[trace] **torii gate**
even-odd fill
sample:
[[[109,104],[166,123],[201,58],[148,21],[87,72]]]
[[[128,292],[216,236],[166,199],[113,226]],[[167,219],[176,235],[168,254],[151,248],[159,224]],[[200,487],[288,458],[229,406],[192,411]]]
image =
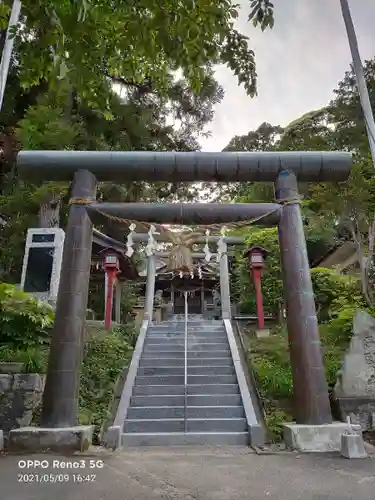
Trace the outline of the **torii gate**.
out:
[[[43,405],[42,424],[45,428],[69,427],[77,425],[79,381],[83,344],[83,332],[87,302],[93,226],[92,221],[96,222],[102,217],[129,219],[159,223],[186,224],[206,224],[248,220],[261,217],[263,224],[278,226],[287,315],[287,321],[295,400],[296,422],[303,424],[330,424],[332,420],[327,386],[324,371],[314,299],[300,207],[297,182],[347,181],[352,164],[351,154],[337,152],[210,153],[55,151],[22,151],[18,154],[17,165],[21,176],[29,181],[36,180],[73,181],[56,312]],[[276,204],[190,204],[96,203],[97,181],[141,181],[192,182],[196,181],[237,182],[259,181],[275,183]]]

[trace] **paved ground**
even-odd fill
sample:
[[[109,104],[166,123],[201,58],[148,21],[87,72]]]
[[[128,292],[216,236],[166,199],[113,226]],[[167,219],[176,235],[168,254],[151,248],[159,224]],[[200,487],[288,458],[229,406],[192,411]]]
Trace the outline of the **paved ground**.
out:
[[[364,460],[349,461],[339,457],[289,454],[267,455],[258,456],[246,449],[220,448],[204,448],[164,449],[154,448],[129,450],[113,453],[98,450],[95,454],[70,458],[48,455],[40,456],[0,456],[0,500],[195,500],[375,500],[375,457]],[[68,469],[52,468],[52,460],[67,462],[83,460],[86,468]],[[50,468],[22,468],[22,460],[47,460]],[[46,484],[39,482],[54,480],[67,481],[63,484]],[[104,463],[104,468],[90,468],[90,460],[92,465],[101,465],[100,460]],[[82,482],[92,474],[91,482]],[[18,481],[29,479],[28,483]]]

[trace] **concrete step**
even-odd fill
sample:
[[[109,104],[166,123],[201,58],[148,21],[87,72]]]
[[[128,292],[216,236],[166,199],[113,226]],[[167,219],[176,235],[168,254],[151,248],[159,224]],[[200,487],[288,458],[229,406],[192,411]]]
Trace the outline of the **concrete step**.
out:
[[[200,335],[208,337],[216,335],[226,335],[225,329],[221,328],[188,328],[187,335]],[[185,328],[160,328],[156,330],[147,329],[147,336],[151,335],[185,335]]]
[[[148,433],[144,433],[122,434],[122,446],[166,446],[201,445],[236,446],[246,446],[250,444],[249,433],[245,432],[219,433],[221,432],[197,433],[190,433],[186,434],[182,432],[180,433],[160,433],[156,434]]]
[[[133,396],[144,395],[154,395],[158,396],[169,395],[184,395],[185,391],[185,386],[183,384],[174,386],[164,385],[137,385],[133,387]],[[238,384],[216,384],[204,385],[187,385],[187,393],[192,395],[199,394],[212,395],[216,395],[239,394],[239,388]]]
[[[187,432],[243,432],[247,431],[247,422],[245,418],[226,418],[219,419],[195,418],[186,420],[186,428]],[[154,419],[132,420],[127,418],[124,423],[124,433],[147,433],[170,432],[184,432],[185,426],[185,420],[177,418],[161,419]]]
[[[201,384],[192,384],[188,385],[187,390],[188,394],[197,395],[218,395],[235,394],[239,394],[239,387],[236,380],[236,383],[227,383],[207,384],[209,385]]]
[[[223,329],[224,327],[222,321],[213,321],[189,322],[188,320],[188,329],[200,328]],[[149,328],[153,330],[163,328],[170,328],[168,329],[176,328],[185,329],[185,320],[181,321],[172,322],[174,321],[168,321],[156,323],[151,324]]]
[[[231,359],[231,354],[229,350],[189,350],[188,355],[188,359],[197,358],[227,358]],[[157,351],[153,350],[143,351],[142,356],[143,359],[158,357],[159,358],[180,358],[184,359],[185,355],[184,350],[182,349],[180,350],[173,350],[169,351],[167,350]]]
[[[235,375],[235,371],[234,366],[191,366],[187,365],[187,374],[190,375]],[[183,365],[178,367],[171,366],[161,367],[139,367],[137,375],[142,376],[169,375],[184,375],[185,369]]]
[[[209,337],[211,335],[226,335],[224,328],[188,328],[187,332],[189,336],[190,335],[204,335]],[[156,335],[160,334],[165,335],[165,334],[174,335],[185,335],[185,328],[160,328],[156,329],[147,329],[147,335]]]
[[[217,358],[192,357],[188,357],[188,366],[215,366],[233,366],[233,362],[231,357],[229,354],[229,356]]]
[[[135,380],[135,386],[145,385],[148,386],[156,386],[160,385],[169,386],[174,386],[178,385],[182,386],[184,383],[184,374],[180,375],[171,375],[149,376],[137,376]]]
[[[140,360],[139,367],[156,367],[160,366],[180,367],[184,367],[184,358],[168,358],[148,357],[146,358],[142,356]]]
[[[154,336],[146,338],[145,345],[152,344],[180,344],[184,346],[185,340],[184,336],[173,336],[167,337]],[[197,336],[189,336],[187,340],[188,340],[188,344],[192,343],[205,344],[228,343],[226,336],[215,336],[211,337]]]
[[[185,347],[184,343],[179,343],[172,341],[169,343],[165,343],[159,344],[155,343],[146,343],[143,350],[144,353],[147,353],[151,351],[159,352],[174,351],[184,351]],[[204,343],[200,344],[195,342],[188,342],[188,351],[206,351],[210,350],[226,351],[230,352],[230,350],[228,342],[214,343]]]
[[[212,385],[229,384],[237,384],[237,379],[236,375],[215,375],[209,374],[207,375],[188,375],[188,379],[187,381],[189,385],[199,385],[197,384],[207,385],[214,384]]]
[[[209,395],[203,394],[187,395],[187,402],[188,406],[239,406],[243,404],[239,393],[235,394],[223,394]],[[140,395],[132,396],[131,401],[131,407],[167,406],[184,406],[185,402],[184,394],[178,395],[172,395],[168,394],[166,395]]]
[[[165,366],[184,367],[184,358],[169,358],[147,357],[148,358],[141,357],[139,367],[152,367]],[[197,366],[232,366],[233,364],[231,357],[229,356],[223,358],[198,358],[196,357],[188,359],[188,366],[194,367]]]
[[[141,356],[141,360],[158,357],[159,359],[162,358],[168,358],[181,359],[183,363],[184,361],[185,355],[184,350],[177,350],[172,351],[147,351],[146,353],[144,350]]]
[[[185,406],[157,406],[149,407],[141,406],[139,407],[130,407],[127,414],[127,418],[132,420],[155,419],[185,418]],[[216,419],[221,418],[245,418],[244,410],[242,406],[189,406],[186,409],[186,414],[187,418]]]
[[[191,359],[195,357],[200,358],[218,358],[229,357],[231,360],[231,354],[229,348],[227,349],[229,350],[190,350],[188,353],[188,359]]]
[[[185,336],[163,336],[154,336],[150,336],[145,338],[145,344],[169,344],[173,343],[185,345]],[[189,336],[187,340],[188,340],[188,344],[191,343],[207,344],[218,343],[228,343],[228,340],[226,336],[218,336],[216,335],[211,337],[195,336]]]
[[[150,326],[149,329],[150,331],[154,331],[162,329],[171,330],[178,330],[185,331],[185,322],[178,322],[174,323],[170,322],[166,322],[162,323],[156,324]],[[204,323],[188,323],[188,331],[192,330],[201,329],[216,331],[217,330],[223,330],[224,328],[222,323],[217,324],[211,323]]]
[[[137,376],[135,381],[135,385],[183,385],[185,381],[184,380],[184,374],[180,375],[166,375],[144,376]],[[237,384],[237,379],[235,375],[188,375],[188,384],[196,385],[199,384],[205,385],[230,384]]]

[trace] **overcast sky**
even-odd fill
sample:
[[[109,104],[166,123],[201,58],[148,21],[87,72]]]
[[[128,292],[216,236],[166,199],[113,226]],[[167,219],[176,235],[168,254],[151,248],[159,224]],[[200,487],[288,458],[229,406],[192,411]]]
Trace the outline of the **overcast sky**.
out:
[[[275,7],[275,27],[271,30],[263,33],[246,21],[250,0],[238,0],[243,7],[238,28],[251,39],[251,44],[256,54],[258,78],[258,97],[253,99],[247,97],[243,89],[237,86],[236,78],[224,67],[217,68],[217,78],[225,91],[224,101],[215,108],[215,117],[209,128],[213,134],[209,139],[200,139],[204,151],[221,151],[234,135],[242,135],[257,128],[262,122],[268,122],[274,125],[286,125],[306,112],[326,105],[333,96],[333,91],[349,66],[351,59],[339,0],[273,0]],[[375,0],[350,0],[351,11],[357,34],[362,61],[375,57]]]

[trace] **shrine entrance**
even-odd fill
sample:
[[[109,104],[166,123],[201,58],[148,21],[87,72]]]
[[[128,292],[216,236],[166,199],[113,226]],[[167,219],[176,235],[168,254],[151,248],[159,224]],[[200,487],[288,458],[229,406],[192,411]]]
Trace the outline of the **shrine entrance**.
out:
[[[138,221],[143,223],[219,227],[233,223],[246,225],[278,226],[278,231],[285,298],[290,355],[295,403],[295,415],[297,424],[319,425],[332,423],[331,407],[325,375],[301,209],[298,182],[342,182],[348,179],[352,164],[351,154],[338,152],[256,152],[242,153],[230,152],[218,153],[184,152],[22,151],[17,156],[18,171],[24,179],[42,181],[72,181],[68,223],[66,229],[61,275],[51,344],[48,370],[43,398],[42,425],[47,428],[77,426],[79,377],[83,356],[84,337],[92,243],[93,226]],[[275,190],[274,203],[103,203],[96,200],[98,182],[121,182],[273,182]],[[226,237],[222,234],[217,241],[221,302],[221,319],[228,336],[235,345],[231,324],[229,269]],[[151,226],[148,250],[145,321],[145,327],[137,342],[141,349],[146,329],[152,320],[156,274],[156,251]],[[193,245],[190,237],[178,238],[172,244],[181,251]],[[140,351],[129,369],[135,381]],[[196,312],[203,307],[198,295],[190,304]],[[130,399],[131,391],[125,396]]]
[[[188,315],[195,314],[202,314],[202,303],[201,292],[200,288],[195,290],[189,291],[187,290],[188,294],[187,298],[188,302]],[[174,314],[184,314],[185,310],[185,305],[184,292],[181,290],[176,290],[174,298],[173,311]]]

